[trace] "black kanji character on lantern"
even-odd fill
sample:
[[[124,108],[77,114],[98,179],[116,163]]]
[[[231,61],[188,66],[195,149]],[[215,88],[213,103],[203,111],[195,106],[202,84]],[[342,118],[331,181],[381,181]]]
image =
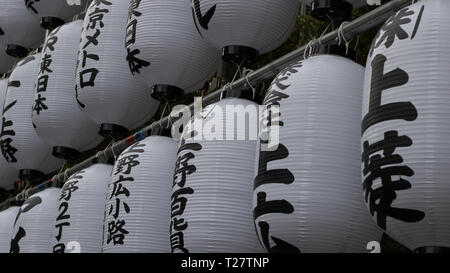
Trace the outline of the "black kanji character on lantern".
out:
[[[97,22],[99,26],[101,28],[105,27],[104,26],[103,19],[105,13],[109,13],[109,10],[107,9],[103,9],[95,8],[95,10],[88,15],[89,17],[89,23],[88,27],[89,27],[92,29],[96,29],[97,27]]]
[[[404,8],[388,19],[382,27],[381,30],[385,31],[384,32],[377,42],[374,48],[378,48],[383,42],[387,49],[394,43],[396,36],[400,40],[407,39],[409,36],[407,32],[401,26],[411,23],[411,18],[407,18],[415,13],[408,8]]]
[[[283,144],[279,144],[277,149],[274,151],[260,151],[259,165],[258,169],[258,173],[255,178],[254,185],[254,190],[262,185],[272,183],[287,184],[291,184],[295,181],[293,174],[287,169],[278,169],[268,170],[267,166],[269,162],[286,158],[289,156],[289,152],[287,148]]]
[[[49,76],[47,75],[43,75],[39,77],[37,83],[37,93],[41,92],[45,92],[47,89]]]
[[[203,29],[208,30],[209,23],[212,18],[214,15],[216,9],[216,5],[212,6],[204,15],[202,14],[199,0],[192,0],[192,1],[194,5],[191,9],[192,9],[192,17],[193,17],[196,28],[201,37],[203,37],[203,36],[197,24],[198,19],[198,23]]]
[[[80,179],[84,178],[80,175],[77,175],[70,178],[72,179],[65,183],[61,191],[61,194],[59,200],[60,202],[63,198],[65,201],[69,201],[71,197],[73,192],[77,191],[79,188],[77,185],[79,181],[75,179]]]
[[[98,39],[97,39],[101,33],[100,30],[96,29],[96,31],[93,36],[87,35],[86,36],[87,42],[83,45],[82,49],[84,49],[90,45],[90,44],[94,44],[92,45],[97,46],[98,44]]]
[[[100,59],[98,55],[94,54],[88,54],[86,50],[83,50],[83,54],[82,65],[83,69],[86,65],[86,62],[87,58],[91,59],[95,61],[98,61]]]
[[[256,224],[257,218],[263,215],[273,213],[278,213],[289,214],[293,213],[294,209],[292,205],[286,200],[282,200],[266,201],[266,192],[257,192],[257,204],[254,209],[253,216]],[[298,248],[276,237],[269,235],[270,228],[269,224],[263,221],[259,221],[258,225],[261,234],[261,238],[266,249],[270,252],[300,252]],[[275,244],[271,248],[269,240],[269,236]]]
[[[46,102],[46,98],[44,97],[40,94],[38,94],[38,98],[36,100],[35,98],[35,103],[33,107],[33,111],[34,111],[39,115],[42,110],[48,110],[48,108],[44,102],[45,100]]]
[[[126,60],[128,61],[130,70],[133,75],[134,75],[135,71],[136,73],[140,73],[140,69],[141,69],[144,67],[148,67],[151,63],[141,59],[137,58],[136,55],[140,54],[140,50],[139,49],[135,49],[131,51],[128,47],[127,49],[127,55]]]
[[[115,221],[112,221],[108,223],[108,233],[107,244],[111,244],[111,240],[115,246],[116,245],[118,244],[123,245],[124,243],[125,235],[129,233],[126,229],[122,228],[125,226],[126,222],[123,220],[119,220]]]
[[[414,105],[410,102],[398,102],[381,105],[382,97],[382,93],[394,87],[402,86],[408,82],[409,78],[408,74],[404,70],[397,68],[387,73],[384,73],[384,68],[386,60],[385,56],[381,54],[377,54],[374,58],[371,64],[372,66],[372,76],[370,90],[369,112],[364,117],[362,123],[362,128],[361,135],[371,126],[383,121],[401,119],[408,121],[414,121],[417,117],[417,111]]]
[[[182,215],[186,207],[187,199],[187,198],[180,196],[183,195],[192,195],[195,191],[191,188],[180,188],[173,193],[171,197],[172,202],[171,205],[171,217],[173,217]]]
[[[136,10],[139,8],[141,1],[142,0],[131,0],[129,5],[128,18],[129,19],[133,18],[132,17],[132,16],[139,17],[143,14],[142,13]]]
[[[196,157],[192,152],[188,152],[178,157],[176,162],[173,183],[173,188],[176,184],[180,187],[184,187],[186,179],[186,175],[190,175],[196,171],[196,167],[193,165],[189,165],[189,160],[190,160]],[[183,151],[188,150],[198,151],[202,149],[201,144],[197,143],[193,143],[185,144],[183,142],[178,151],[178,154]]]
[[[53,246],[53,253],[64,253],[65,251],[65,245],[64,243],[60,243]]]
[[[116,175],[120,173],[126,174],[130,174],[132,168],[139,165],[141,163],[135,159],[139,157],[139,155],[137,154],[129,154],[131,155],[123,156],[117,161],[117,165],[115,174],[113,175]],[[124,169],[125,167],[125,171]]]
[[[112,3],[108,1],[104,0],[94,0],[93,3],[94,5],[99,6],[101,4],[108,5],[112,5]]]
[[[90,69],[86,69],[79,73],[80,83],[80,87],[83,88],[87,86],[95,86],[95,81],[96,77],[99,72],[99,70],[95,68],[88,68]],[[89,78],[86,77],[88,74]]]
[[[57,42],[58,41],[58,37],[53,35],[55,35],[59,30],[60,28],[59,26],[53,33],[52,31],[52,36],[48,38],[44,48],[43,52],[46,52],[48,48],[50,51],[54,51],[54,46]]]
[[[403,163],[403,158],[398,154],[394,154],[396,149],[402,147],[410,147],[413,141],[407,136],[398,136],[398,131],[389,131],[384,134],[384,139],[370,145],[368,141],[364,141],[362,159],[364,166],[363,172],[364,176],[363,186],[366,202],[368,202],[371,214],[377,213],[377,223],[382,229],[386,229],[386,218],[390,217],[407,222],[417,222],[422,220],[426,214],[418,210],[399,208],[393,208],[392,205],[397,196],[396,191],[405,190],[411,188],[411,184],[406,180],[402,178],[395,180],[391,179],[394,177],[410,177],[414,175],[414,171],[407,166],[399,165]],[[373,182],[379,178],[381,181],[381,188],[373,189]],[[374,154],[381,151],[383,154]]]
[[[183,253],[189,253],[189,252],[184,246],[184,234],[181,232],[177,232],[170,235],[170,241],[172,254],[173,253],[177,252],[175,251],[177,250],[181,251]]]
[[[14,237],[14,238],[11,239],[10,252],[11,253],[20,253],[20,246],[19,244],[20,240],[26,236],[26,231],[21,227],[19,227],[18,231]]]
[[[25,4],[27,8],[31,10],[36,14],[40,13],[35,9],[34,5],[35,1],[33,0],[25,0]],[[36,0],[36,2],[39,2],[39,0]]]
[[[41,61],[40,65],[40,69],[39,74],[43,74],[45,72],[50,73],[54,72],[50,69],[51,62],[52,63],[51,55],[49,54],[45,54]]]
[[[128,23],[126,30],[126,40],[125,46],[127,47],[130,45],[135,43],[136,35],[137,20],[135,19]]]
[[[111,215],[115,218],[113,219],[117,219],[120,214],[120,210],[122,204],[123,205],[125,213],[127,214],[130,212],[130,208],[128,204],[125,202],[121,202],[121,199],[117,198],[116,197],[116,202],[115,206],[111,204],[108,215]],[[128,193],[129,195],[128,189],[127,189],[121,184],[119,184],[119,188],[121,191],[125,191],[125,189]],[[114,210],[114,214],[113,212]]]
[[[71,225],[70,224],[69,222],[61,222],[63,223],[59,223],[55,225],[55,227],[58,231],[58,232],[55,236],[55,237],[59,243],[60,239],[61,240],[62,235],[63,227],[67,227]]]
[[[6,119],[4,114],[14,106],[17,102],[17,99],[4,107],[2,121],[2,127],[0,136],[1,140],[0,139],[1,150],[4,157],[8,162],[17,162],[17,157],[16,159],[15,154],[18,150],[14,147],[11,145],[12,141],[12,139],[8,137],[9,138],[3,138],[6,136],[15,136],[16,134],[14,130],[8,129],[6,128],[14,126],[13,125],[13,121],[12,120],[8,120]]]

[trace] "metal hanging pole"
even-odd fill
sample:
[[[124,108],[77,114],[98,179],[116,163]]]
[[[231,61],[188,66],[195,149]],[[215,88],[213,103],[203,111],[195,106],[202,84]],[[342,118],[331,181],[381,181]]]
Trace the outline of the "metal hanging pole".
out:
[[[157,121],[125,139],[114,143],[111,147],[99,152],[94,156],[55,176],[49,180],[35,187],[28,189],[25,195],[29,196],[50,187],[61,186],[67,178],[79,171],[99,162],[106,162],[108,158],[118,155],[131,145],[147,137],[152,128],[164,127],[171,123],[171,115],[164,117],[161,121]],[[203,98],[203,105],[207,105],[218,99],[223,92],[227,89],[239,89],[248,86],[247,79],[253,85],[277,75],[283,69],[292,63],[303,59],[304,52],[308,47],[305,45],[270,63],[248,74],[248,76],[239,79],[209,94]],[[411,4],[411,0],[393,0],[363,15],[352,21],[345,24],[342,31],[346,39],[349,40],[356,36],[365,32],[383,23],[398,10],[406,5]],[[321,44],[327,44],[333,42],[338,36],[338,29],[328,33],[321,38]],[[0,211],[9,207],[12,202],[20,201],[24,194],[19,194],[14,197],[0,204]],[[320,42],[317,39],[308,44],[312,47]],[[192,114],[194,108],[194,103],[189,105]]]

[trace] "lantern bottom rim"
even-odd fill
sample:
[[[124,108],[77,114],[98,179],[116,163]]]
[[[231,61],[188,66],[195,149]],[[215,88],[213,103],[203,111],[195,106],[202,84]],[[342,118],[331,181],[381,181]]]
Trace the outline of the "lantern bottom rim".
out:
[[[70,160],[74,159],[80,155],[81,154],[80,151],[77,150],[69,147],[59,146],[54,146],[52,151],[52,155],[58,158],[66,160]]]
[[[450,253],[450,247],[431,246],[426,246],[428,247],[421,247],[414,250],[415,253]]]
[[[331,21],[336,22],[343,21],[347,21],[351,20],[352,16],[353,5],[345,0],[314,0],[311,4],[311,15],[315,18],[322,21]]]
[[[120,125],[111,123],[102,123],[98,132],[101,136],[106,138],[108,136],[112,138],[116,141],[126,138],[129,134],[129,130],[126,128]]]
[[[155,99],[159,101],[164,101],[173,102],[181,99],[184,95],[184,90],[178,87],[170,85],[166,85],[160,84],[162,85],[154,85],[152,88],[151,96]]]
[[[20,59],[24,58],[28,55],[29,49],[26,48],[22,46],[14,44],[8,44],[5,49],[6,54],[7,54],[12,57],[16,58],[20,58]]]
[[[40,171],[32,169],[22,169],[20,170],[19,171],[19,178],[25,180],[31,181],[38,180],[43,179],[41,178],[45,175]]]
[[[65,24],[65,22],[64,20],[57,17],[47,16],[46,17],[42,17],[40,23],[41,27],[50,31],[51,31]]]
[[[244,67],[248,67],[252,65],[256,60],[259,54],[259,52],[255,49],[251,47],[244,46],[238,45],[230,45],[223,48],[222,49],[222,58],[225,62],[232,63],[239,65],[243,65]]]

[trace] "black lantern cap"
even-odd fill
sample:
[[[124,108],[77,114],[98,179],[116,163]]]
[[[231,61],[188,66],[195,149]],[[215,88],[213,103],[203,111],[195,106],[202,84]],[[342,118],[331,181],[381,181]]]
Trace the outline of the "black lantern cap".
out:
[[[172,137],[172,133],[170,128],[162,128],[159,126],[152,128],[149,134],[149,136],[162,136],[171,138]]]
[[[343,21],[347,21],[351,20],[353,7],[350,3],[344,0],[314,0],[311,4],[311,15],[317,19],[324,21],[331,21],[336,22]]]
[[[23,169],[19,171],[19,178],[25,180],[31,181],[38,180],[42,180],[42,178],[44,175],[43,173],[37,170],[29,169]]]
[[[22,46],[13,44],[8,44],[5,49],[5,51],[8,55],[16,58],[20,58],[20,59],[24,58],[28,55],[29,49],[26,48]]]
[[[40,23],[41,27],[50,31],[54,30],[54,29],[65,24],[65,21],[61,19],[56,17],[46,16],[47,17],[42,17]]]
[[[72,148],[60,146],[55,146],[52,151],[52,155],[58,158],[66,160],[70,160],[74,159],[80,155],[81,154],[80,151],[77,150]]]
[[[259,52],[255,49],[250,47],[234,45],[229,45],[231,46],[227,46],[222,49],[222,59],[227,62],[230,63],[234,63],[238,65],[243,65],[244,67],[248,67],[252,65],[256,60],[256,59],[259,54]]]
[[[349,59],[353,61],[356,61],[356,53],[353,49],[349,48],[348,47],[348,51],[346,45],[331,44],[323,45],[325,44],[320,44],[315,47],[314,55],[321,55],[325,54],[332,55],[336,55],[344,57]]]
[[[262,100],[262,97],[251,89],[245,88],[244,89],[232,90],[230,89],[223,91],[219,99],[221,100],[225,98],[239,98],[244,99],[255,102],[259,104],[261,104]]]
[[[110,136],[111,137],[116,141],[121,140],[125,138],[129,135],[129,133],[128,129],[120,125],[109,123],[102,123],[98,132],[101,136],[106,137]]]
[[[179,100],[184,96],[184,90],[175,86],[169,85],[154,85],[152,88],[151,96],[155,99],[159,101],[163,101],[172,102]]]

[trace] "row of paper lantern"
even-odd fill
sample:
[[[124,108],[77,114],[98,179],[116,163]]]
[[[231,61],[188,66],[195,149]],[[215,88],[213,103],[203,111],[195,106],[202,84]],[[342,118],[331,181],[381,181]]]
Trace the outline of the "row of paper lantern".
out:
[[[246,31],[234,33],[234,29],[222,29],[221,24],[230,24],[237,14],[230,18],[227,10],[236,5],[237,1],[229,1],[231,6],[215,11],[216,19],[210,21],[212,25],[218,24],[214,31],[225,34],[208,40],[220,39],[219,44],[214,47],[201,38],[207,34],[198,32],[189,4],[181,0],[173,1],[169,4],[164,1],[93,1],[87,7],[84,21],[77,20],[55,27],[66,21],[88,3],[83,0],[81,6],[70,6],[64,1],[42,1],[25,1],[25,6],[44,22],[49,30],[40,53],[28,56],[17,63],[9,78],[5,98],[3,129],[8,133],[1,136],[3,157],[20,173],[20,178],[54,170],[61,162],[56,157],[70,160],[80,152],[96,146],[102,139],[97,133],[123,138],[128,132],[150,119],[157,110],[159,102],[149,95],[152,88],[154,97],[166,99],[199,89],[215,73],[220,53],[218,49],[231,44],[254,48],[262,54],[277,47],[287,38],[296,20],[298,1],[285,1],[283,10],[275,13],[270,21],[256,16],[253,23],[249,24]],[[11,48],[21,51],[14,56],[20,57],[22,52],[39,45],[43,35],[36,18],[25,14],[26,10],[20,1],[9,1],[0,12],[3,43],[10,49],[4,51],[11,54]],[[256,22],[264,22],[271,31],[260,33],[249,40],[249,33],[255,33],[260,30],[254,27]],[[12,168],[4,167],[12,171],[2,180],[6,187],[11,187],[11,177],[17,176]],[[272,2],[256,3],[260,6],[259,13],[275,8]],[[197,5],[194,0],[192,10]],[[204,26],[200,19],[199,24]]]
[[[448,158],[450,150],[447,139],[450,126],[447,122],[448,68],[445,61],[450,55],[444,41],[450,34],[446,27],[450,19],[441,15],[450,12],[450,2],[442,0],[424,0],[399,11],[384,24],[374,41],[365,72],[362,67],[345,58],[329,55],[314,56],[288,67],[275,79],[263,103],[272,111],[279,104],[281,113],[275,114],[275,120],[266,121],[271,130],[279,130],[279,146],[273,151],[262,151],[263,141],[203,141],[190,137],[193,128],[185,127],[186,140],[178,144],[170,139],[159,136],[151,136],[127,149],[118,159],[110,177],[110,167],[105,176],[109,186],[101,212],[107,216],[97,229],[103,228],[103,251],[239,252],[259,251],[255,233],[267,251],[333,252],[362,251],[370,240],[380,240],[381,232],[374,225],[364,207],[364,200],[380,228],[410,249],[424,249],[428,247],[449,248],[450,242],[448,211]],[[75,236],[61,242],[64,231],[75,225],[68,226],[65,220],[79,216],[69,213],[71,197],[81,185],[80,181],[95,165],[67,182],[62,191],[51,189],[31,197],[20,209],[29,213],[21,213],[14,228],[12,249],[28,249],[27,244],[21,245],[27,234],[26,219],[33,216],[31,208],[44,208],[45,194],[53,193],[55,201],[49,206],[58,208],[57,223],[42,229],[48,235],[45,248],[30,251],[49,251],[59,244],[70,245],[84,249],[80,237]],[[206,119],[224,104],[246,106],[254,103],[237,98],[226,98],[205,109]],[[56,234],[52,245],[48,244],[52,231]],[[51,219],[55,219],[55,213],[43,210]],[[362,172],[364,195],[360,190]],[[363,108],[362,124],[359,115]]]

